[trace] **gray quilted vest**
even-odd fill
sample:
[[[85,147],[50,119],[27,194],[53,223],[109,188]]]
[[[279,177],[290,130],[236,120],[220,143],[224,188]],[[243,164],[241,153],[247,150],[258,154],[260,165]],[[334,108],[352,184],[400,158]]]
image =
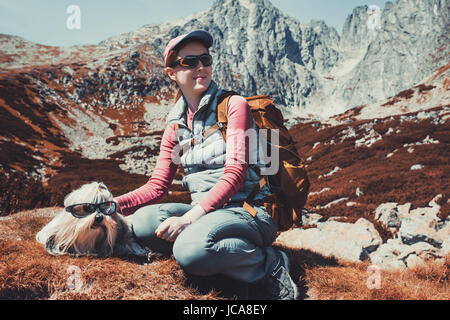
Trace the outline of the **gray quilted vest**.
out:
[[[170,112],[167,118],[167,124],[178,124],[178,136],[179,148],[183,148],[183,152],[181,158],[173,155],[173,159],[178,158],[173,162],[182,164],[185,174],[182,183],[190,191],[193,205],[197,204],[210,189],[213,188],[223,174],[226,155],[226,143],[223,138],[221,132],[217,131],[205,138],[203,134],[208,128],[215,124],[217,118],[216,114],[218,99],[222,92],[214,81],[211,81],[209,88],[203,96],[193,118],[192,132],[187,125],[187,104],[183,96],[180,98]],[[229,203],[236,202],[241,202],[245,200],[259,181],[260,177],[250,165],[247,172],[243,185],[228,201]],[[254,199],[259,200],[270,193],[268,187],[264,186],[257,194]],[[260,167],[264,165],[258,162],[252,165]],[[254,121],[252,126],[256,128]],[[252,152],[258,152],[257,149]]]

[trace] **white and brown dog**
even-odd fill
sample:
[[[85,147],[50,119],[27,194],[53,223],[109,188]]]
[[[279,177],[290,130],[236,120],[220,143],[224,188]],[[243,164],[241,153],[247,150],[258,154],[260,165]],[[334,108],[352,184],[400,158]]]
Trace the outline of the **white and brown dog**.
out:
[[[36,234],[36,240],[45,245],[48,252],[53,255],[71,254],[75,255],[108,256],[130,255],[144,257],[150,260],[158,255],[148,249],[138,244],[133,234],[132,227],[127,218],[118,213],[118,206],[108,188],[102,182],[92,182],[83,186],[67,195],[64,201],[65,210],[61,212],[40,231]]]

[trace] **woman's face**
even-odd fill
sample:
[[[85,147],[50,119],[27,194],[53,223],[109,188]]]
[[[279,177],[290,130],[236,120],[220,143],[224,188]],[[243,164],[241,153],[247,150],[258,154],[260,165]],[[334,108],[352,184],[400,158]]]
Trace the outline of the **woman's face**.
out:
[[[212,66],[205,67],[200,60],[196,68],[190,69],[184,68],[178,65],[175,68],[167,67],[166,71],[171,79],[177,82],[177,83],[184,94],[188,93],[201,95],[207,90],[211,82]],[[205,53],[209,53],[207,48],[200,42],[189,42],[179,50],[177,59],[190,55],[200,55]]]

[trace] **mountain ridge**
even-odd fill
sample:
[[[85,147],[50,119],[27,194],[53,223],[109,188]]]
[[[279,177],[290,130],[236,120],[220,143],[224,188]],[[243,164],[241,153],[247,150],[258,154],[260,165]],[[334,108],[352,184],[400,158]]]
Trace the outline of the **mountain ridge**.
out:
[[[445,0],[400,0],[395,3],[387,2],[383,10],[373,6],[360,6],[355,8],[345,21],[341,37],[333,27],[328,27],[323,20],[312,20],[308,25],[283,13],[268,1],[258,0],[216,0],[210,8],[175,21],[146,25],[134,31],[111,37],[94,46],[76,46],[72,48],[44,47],[49,53],[57,51],[62,57],[76,56],[97,59],[103,55],[120,54],[120,50],[134,50],[143,46],[150,49],[156,60],[161,59],[165,44],[169,39],[196,28],[202,28],[212,33],[215,42],[211,50],[216,62],[213,75],[219,84],[228,88],[241,88],[242,95],[268,94],[282,107],[286,115],[306,115],[310,114],[323,119],[363,104],[379,102],[417,84],[444,66],[450,53],[450,49],[443,44],[448,43],[449,3]],[[9,55],[0,60],[1,68],[9,67],[3,61],[14,58]],[[413,48],[422,48],[422,52]],[[162,66],[159,72],[164,73]]]

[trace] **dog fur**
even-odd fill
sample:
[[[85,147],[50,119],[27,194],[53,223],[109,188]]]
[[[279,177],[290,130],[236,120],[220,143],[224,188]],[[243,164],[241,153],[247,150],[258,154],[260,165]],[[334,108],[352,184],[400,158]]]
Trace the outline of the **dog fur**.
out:
[[[65,254],[78,255],[87,255],[103,257],[108,256],[132,255],[142,257],[146,257],[148,260],[155,255],[151,250],[138,244],[133,236],[132,227],[127,218],[117,212],[109,216],[104,214],[101,223],[95,223],[95,213],[81,219],[74,217],[68,212],[63,210],[40,231],[36,234],[36,239],[39,243],[44,244],[48,252],[52,255],[61,255]],[[114,200],[113,196],[106,186],[106,185],[100,182],[93,182],[84,185],[67,195],[64,201],[65,208],[73,204],[84,203],[91,203],[96,204]]]

